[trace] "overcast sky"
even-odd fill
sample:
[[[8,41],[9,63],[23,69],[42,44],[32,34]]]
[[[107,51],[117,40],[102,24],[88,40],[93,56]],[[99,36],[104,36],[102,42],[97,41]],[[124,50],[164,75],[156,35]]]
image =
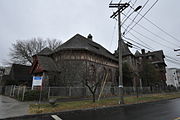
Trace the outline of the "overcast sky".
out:
[[[86,37],[90,32],[93,36],[93,40],[112,52],[117,48],[117,21],[114,19],[110,19],[112,12],[117,10],[109,9],[110,0],[44,0],[0,0],[0,61],[0,65],[3,65],[3,62],[9,59],[8,53],[12,43],[14,43],[18,40],[25,40],[30,39],[34,37],[40,37],[44,39],[49,38],[55,38],[63,41],[64,42],[71,38],[73,36],[78,33]],[[175,38],[173,38],[159,30],[146,20],[144,18],[138,23],[143,26],[136,25],[130,32],[126,34],[126,37],[130,38],[137,42],[142,44],[146,44],[154,50],[163,50],[165,55],[169,56],[178,61],[180,61],[180,56],[175,56],[179,53],[172,50],[175,49],[180,48],[180,17],[179,10],[180,0],[173,0],[173,4],[171,0],[159,0],[155,6],[149,11],[145,17],[167,32]],[[156,0],[149,0],[145,7],[139,12],[143,15],[152,5]],[[137,0],[136,5],[132,6],[135,8],[140,5],[144,5],[148,0]],[[177,65],[170,62],[166,61],[168,67],[180,67],[180,65]],[[137,31],[144,35],[150,38],[150,39],[145,38],[138,34]],[[131,20],[127,20],[123,26],[124,27],[129,24]],[[130,7],[124,11],[124,14],[128,14]],[[132,19],[135,17],[136,13],[134,13],[129,17]],[[143,43],[129,33],[131,33],[144,42]],[[131,6],[136,0],[131,0]],[[142,26],[147,28],[149,31],[143,29]],[[130,0],[122,0],[122,2],[127,2]],[[118,0],[114,0],[113,2],[119,2]],[[139,17],[134,21],[138,21]],[[136,49],[132,49],[133,53]],[[124,16],[122,14],[122,21]],[[142,48],[145,47],[138,45]],[[124,30],[122,27],[122,33]]]

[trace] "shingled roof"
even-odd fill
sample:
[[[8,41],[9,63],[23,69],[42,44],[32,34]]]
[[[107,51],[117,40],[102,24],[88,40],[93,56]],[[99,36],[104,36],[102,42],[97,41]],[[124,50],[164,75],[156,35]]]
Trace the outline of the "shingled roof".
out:
[[[123,56],[133,55],[129,49],[127,44],[123,41],[122,42],[122,56],[125,57]],[[117,58],[118,56],[119,50],[119,46],[118,49],[114,52],[116,53],[114,53]]]
[[[140,56],[141,54],[138,50],[135,52],[135,56]]]
[[[100,55],[104,56],[113,60],[117,60],[113,55],[112,53],[111,53],[106,49],[102,46],[95,42],[90,39],[87,38],[79,34],[77,34],[74,36],[66,42],[60,46],[54,51],[57,52],[65,50],[86,50],[97,54]]]
[[[164,63],[165,64],[164,58],[165,58],[164,54],[162,50],[159,50],[157,51],[150,52],[149,50],[147,53],[142,54],[138,51],[136,51],[135,56],[139,57],[140,56],[153,56],[154,58],[152,63]]]
[[[38,55],[37,57],[39,61],[39,63],[44,71],[58,71],[57,67],[55,63],[51,57],[46,56],[42,56]]]
[[[23,65],[19,64],[12,64],[12,65],[9,76],[11,82],[14,84],[18,85],[27,83],[29,85],[31,84],[32,78],[31,74],[29,73],[30,67],[30,66]]]
[[[50,55],[53,51],[47,47],[45,48],[38,53],[37,55],[42,55],[47,56],[45,55]]]
[[[127,44],[126,43],[125,44],[123,40],[122,45],[122,55],[125,56],[129,55],[133,55],[129,49]]]
[[[157,61],[162,62],[164,62],[164,59],[165,57],[162,50],[158,50],[160,51],[147,52],[146,55],[148,56],[152,55],[150,56],[155,56],[157,60]]]

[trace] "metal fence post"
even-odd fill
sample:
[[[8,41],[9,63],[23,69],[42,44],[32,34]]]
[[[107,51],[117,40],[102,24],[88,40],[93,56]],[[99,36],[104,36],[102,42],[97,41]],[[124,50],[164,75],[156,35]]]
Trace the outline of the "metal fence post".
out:
[[[23,88],[22,101],[24,101],[24,95],[26,90],[26,86],[23,87]]]
[[[18,90],[17,97],[19,98],[20,86],[18,86]]]
[[[14,85],[11,85],[10,90],[10,95],[11,97],[13,86]]]
[[[48,93],[48,100],[50,97],[50,90],[51,88],[49,86]]]
[[[15,87],[16,87],[14,84],[13,89],[13,97],[15,92]]]
[[[71,96],[71,85],[69,88],[69,96]]]

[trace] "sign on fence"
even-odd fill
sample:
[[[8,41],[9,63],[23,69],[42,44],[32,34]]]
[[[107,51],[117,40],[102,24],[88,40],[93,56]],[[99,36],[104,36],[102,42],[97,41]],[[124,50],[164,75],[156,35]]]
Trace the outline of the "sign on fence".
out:
[[[41,86],[42,85],[42,81],[43,77],[41,76],[33,76],[32,88],[34,86]]]

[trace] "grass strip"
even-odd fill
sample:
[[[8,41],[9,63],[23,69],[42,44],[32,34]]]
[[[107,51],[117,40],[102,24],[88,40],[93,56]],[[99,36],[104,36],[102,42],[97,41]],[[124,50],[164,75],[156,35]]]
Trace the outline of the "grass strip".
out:
[[[60,102],[55,104],[57,105],[53,106],[51,105],[47,103],[48,104],[31,104],[29,107],[29,112],[34,114],[35,113],[41,113],[58,112],[68,110],[82,109],[89,108],[105,107],[108,106],[118,105],[119,98],[111,98],[107,99],[103,99],[94,103],[93,104],[92,100],[79,101],[65,102]],[[148,102],[153,101],[157,101],[167,99],[180,98],[180,93],[171,93],[167,94],[163,93],[165,94],[156,94],[142,95],[137,98],[136,96],[128,96],[124,97],[125,104],[132,104]]]

